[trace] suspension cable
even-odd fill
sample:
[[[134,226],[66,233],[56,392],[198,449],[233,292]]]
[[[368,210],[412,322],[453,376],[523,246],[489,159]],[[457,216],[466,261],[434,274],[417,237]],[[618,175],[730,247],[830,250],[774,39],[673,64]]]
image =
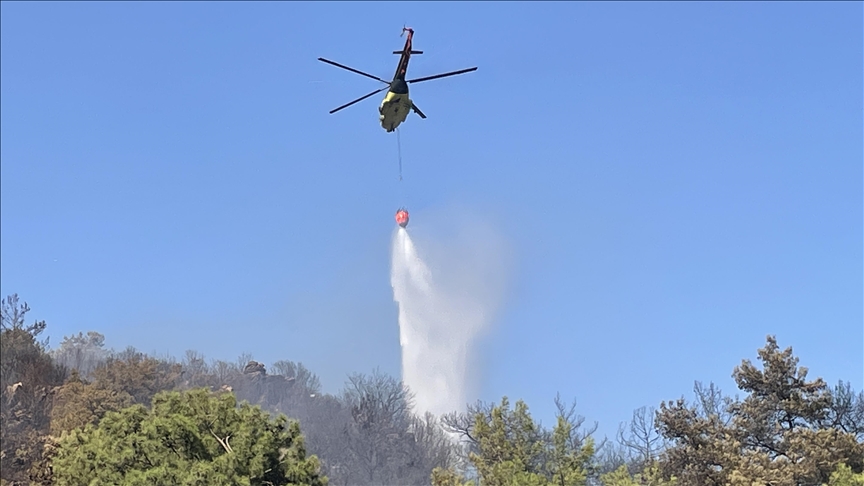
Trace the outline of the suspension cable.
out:
[[[399,128],[396,129],[397,135],[397,149],[398,153],[399,175],[399,180],[402,181],[402,168],[401,145],[401,141]]]

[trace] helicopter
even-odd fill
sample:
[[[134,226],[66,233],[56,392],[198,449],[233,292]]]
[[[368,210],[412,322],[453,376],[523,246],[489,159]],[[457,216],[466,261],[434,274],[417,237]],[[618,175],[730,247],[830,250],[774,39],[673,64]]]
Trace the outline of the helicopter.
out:
[[[318,60],[381,82],[388,85],[332,110],[328,113],[332,114],[370,97],[384,90],[389,88],[388,92],[379,107],[379,119],[382,126],[388,133],[393,131],[404,121],[412,110],[424,120],[427,116],[419,109],[409,97],[409,91],[408,84],[426,81],[476,71],[476,67],[425,77],[406,80],[408,65],[411,55],[423,54],[422,51],[413,50],[412,44],[414,32],[413,28],[403,27],[402,36],[407,32],[407,38],[402,51],[393,51],[393,54],[401,54],[400,59],[393,79],[389,82],[376,76],[358,70],[320,57]]]

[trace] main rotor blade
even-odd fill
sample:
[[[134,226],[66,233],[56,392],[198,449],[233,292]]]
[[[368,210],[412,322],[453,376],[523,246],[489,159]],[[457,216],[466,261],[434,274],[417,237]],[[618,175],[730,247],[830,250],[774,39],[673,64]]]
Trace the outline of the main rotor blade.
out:
[[[426,117],[426,116],[412,101],[412,108],[421,118],[425,119]]]
[[[353,72],[379,81],[388,85],[391,83],[385,80],[378,77],[355,69],[323,58],[318,58],[318,60]]]
[[[332,114],[336,112],[368,98],[386,89],[386,87],[383,87],[366,95],[348,103],[328,112]]]
[[[405,81],[408,83],[412,83],[426,81],[446,77],[465,73],[474,71],[478,69],[477,67],[472,67],[474,68],[470,68],[452,72],[441,74],[420,78]]]

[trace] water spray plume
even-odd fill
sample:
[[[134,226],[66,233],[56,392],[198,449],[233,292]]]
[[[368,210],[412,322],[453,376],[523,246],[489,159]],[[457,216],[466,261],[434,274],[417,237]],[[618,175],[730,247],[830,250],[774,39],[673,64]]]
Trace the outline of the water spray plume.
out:
[[[430,412],[438,416],[453,411],[463,411],[470,398],[472,381],[476,378],[473,344],[481,332],[488,327],[501,300],[503,278],[499,251],[493,240],[475,233],[472,238],[458,248],[438,248],[439,253],[431,252],[421,254],[405,227],[399,227],[394,234],[392,244],[391,283],[399,310],[400,343],[402,348],[402,369],[403,381],[414,395],[415,412],[421,414]],[[430,244],[425,250],[433,249],[435,245]]]

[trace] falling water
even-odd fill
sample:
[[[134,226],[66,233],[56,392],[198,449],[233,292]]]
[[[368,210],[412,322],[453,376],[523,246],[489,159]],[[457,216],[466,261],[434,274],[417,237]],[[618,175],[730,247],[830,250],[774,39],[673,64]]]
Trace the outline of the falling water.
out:
[[[472,392],[471,382],[476,378],[476,361],[472,346],[479,333],[487,327],[500,301],[503,277],[500,273],[501,262],[495,258],[501,255],[493,240],[475,233],[462,247],[421,255],[406,229],[398,228],[394,234],[392,243],[391,280],[395,300],[398,304],[403,381],[414,395],[415,412],[422,414],[428,412],[438,415],[449,412],[463,410]]]

